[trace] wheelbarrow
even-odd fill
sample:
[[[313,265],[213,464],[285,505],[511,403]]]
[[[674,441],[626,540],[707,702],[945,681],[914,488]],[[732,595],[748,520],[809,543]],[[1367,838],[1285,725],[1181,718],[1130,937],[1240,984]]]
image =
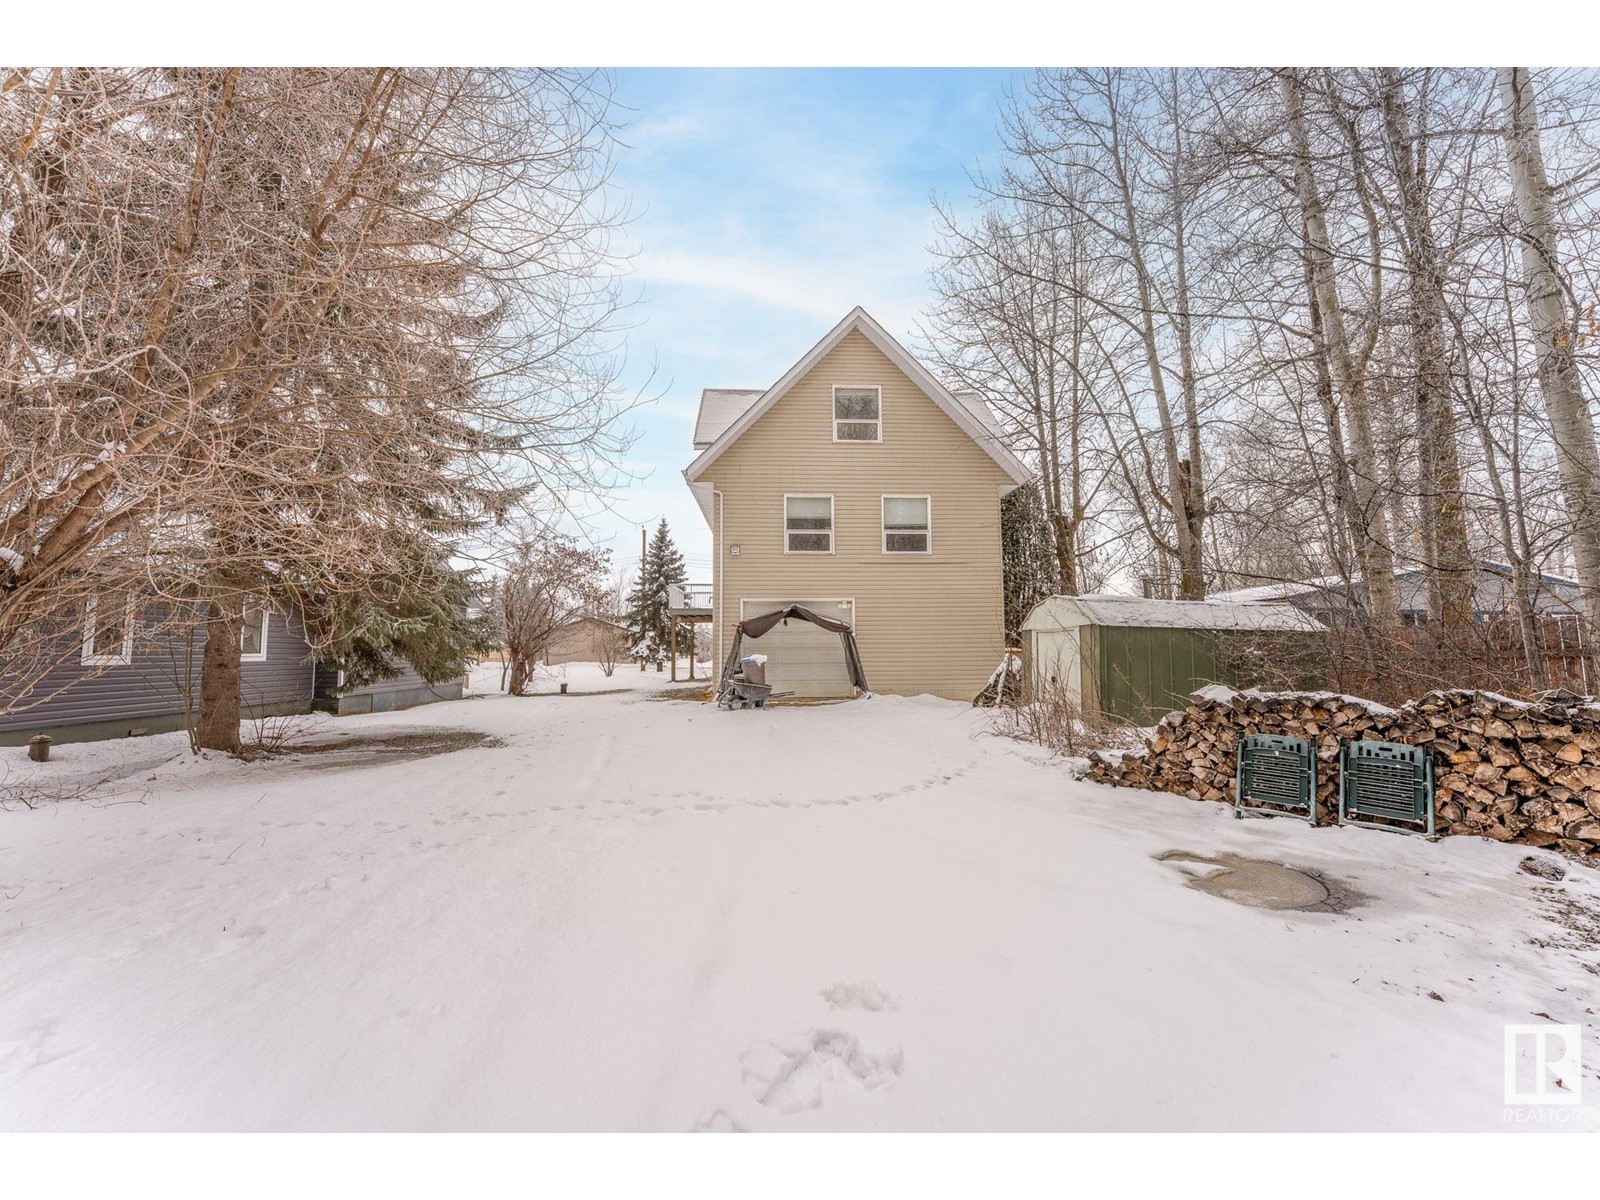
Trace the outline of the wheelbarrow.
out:
[[[765,682],[765,656],[752,656],[741,661],[741,669],[729,676],[718,698],[720,706],[729,709],[738,709],[748,707],[763,708],[768,700],[774,697],[794,695],[792,691],[774,692],[773,687]]]
[[[735,678],[730,679],[722,699],[724,708],[737,709],[748,707],[763,708],[768,700],[775,695],[792,695],[792,692],[774,693],[772,685],[761,683],[754,683]]]

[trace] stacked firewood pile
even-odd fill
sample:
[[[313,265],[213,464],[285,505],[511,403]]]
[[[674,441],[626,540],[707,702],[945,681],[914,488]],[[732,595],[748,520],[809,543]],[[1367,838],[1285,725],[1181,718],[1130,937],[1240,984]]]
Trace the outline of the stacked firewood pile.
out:
[[[1169,791],[1196,799],[1232,802],[1238,740],[1245,734],[1262,733],[1306,738],[1316,749],[1318,823],[1337,821],[1338,757],[1341,742],[1365,738],[1430,747],[1434,757],[1436,822],[1439,833],[1470,834],[1600,857],[1600,706],[1592,699],[1559,692],[1532,704],[1484,692],[1436,691],[1394,710],[1358,698],[1324,693],[1233,692],[1214,687],[1197,693],[1189,707],[1164,717],[1143,751],[1092,755],[1087,777],[1104,783]]]

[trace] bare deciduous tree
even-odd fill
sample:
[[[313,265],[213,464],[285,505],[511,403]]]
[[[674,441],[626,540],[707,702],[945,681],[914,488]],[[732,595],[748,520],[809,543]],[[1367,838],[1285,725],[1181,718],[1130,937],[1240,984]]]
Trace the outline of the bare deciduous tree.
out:
[[[501,573],[494,586],[494,598],[509,671],[508,694],[527,695],[537,661],[543,656],[554,632],[571,621],[603,611],[610,573],[610,550],[585,547],[574,537],[551,530],[530,527],[513,541],[500,560]]]

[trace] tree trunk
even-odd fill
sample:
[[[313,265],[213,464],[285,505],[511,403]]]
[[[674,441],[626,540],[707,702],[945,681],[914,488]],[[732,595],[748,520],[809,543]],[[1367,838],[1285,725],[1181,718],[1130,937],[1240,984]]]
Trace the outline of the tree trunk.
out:
[[[200,707],[195,740],[199,748],[240,753],[241,673],[241,638],[244,600],[243,595],[230,590],[213,598],[209,607],[201,672]]]
[[[1535,607],[1531,549],[1524,538],[1518,538],[1518,524],[1514,518],[1513,497],[1516,512],[1522,512],[1523,506],[1516,460],[1519,447],[1513,444],[1511,470],[1505,474],[1511,479],[1513,490],[1509,496],[1499,461],[1500,452],[1486,413],[1478,402],[1470,373],[1464,372],[1462,378],[1466,410],[1478,435],[1483,456],[1484,470],[1498,518],[1501,551],[1512,570],[1514,608],[1518,623],[1528,677],[1528,690],[1542,690],[1549,686],[1540,639],[1537,611]],[[1465,345],[1459,344],[1462,361],[1466,360]]]
[[[1188,167],[1185,161],[1179,105],[1178,70],[1172,69],[1169,74],[1173,146],[1169,177],[1177,310],[1171,317],[1180,355],[1180,389],[1183,402],[1187,447],[1183,473],[1184,487],[1180,519],[1188,525],[1190,557],[1183,565],[1184,580],[1180,588],[1181,598],[1204,599],[1206,594],[1203,559],[1206,506],[1204,467],[1198,410],[1197,377],[1193,344],[1193,328],[1187,270],[1185,189],[1184,174]]]
[[[529,660],[520,654],[510,656],[509,662],[509,682],[507,689],[509,695],[518,696],[524,695],[533,672]]]
[[[1340,573],[1348,583],[1354,570],[1355,557],[1362,535],[1356,513],[1353,484],[1346,454],[1338,402],[1335,394],[1315,287],[1307,260],[1304,267],[1313,364],[1316,377],[1316,392],[1327,432],[1329,457],[1333,475],[1333,493],[1337,520],[1332,531],[1332,541]]]
[[[1381,70],[1385,129],[1400,196],[1406,267],[1410,288],[1410,339],[1414,364],[1418,426],[1419,495],[1428,547],[1424,565],[1429,581],[1431,615],[1449,629],[1469,628],[1473,614],[1471,567],[1455,420],[1443,330],[1443,275],[1432,231],[1432,217],[1421,160],[1423,142],[1415,142],[1398,69]]]
[[[1568,315],[1558,263],[1558,243],[1543,162],[1532,83],[1526,68],[1499,68],[1498,81],[1505,122],[1506,151],[1519,222],[1526,305],[1531,333],[1538,348],[1538,377],[1548,416],[1568,515],[1584,615],[1591,632],[1585,640],[1594,667],[1594,631],[1600,627],[1600,457],[1597,453],[1593,420],[1582,390],[1574,355],[1574,338]]]
[[[1155,324],[1156,309],[1142,231],[1135,205],[1135,184],[1129,175],[1121,142],[1120,119],[1115,105],[1110,105],[1107,116],[1125,235],[1123,239],[1135,278],[1141,335],[1149,381],[1160,424],[1160,436],[1167,477],[1166,505],[1172,517],[1175,535],[1173,541],[1180,574],[1179,600],[1204,599],[1202,548],[1193,538],[1194,526],[1186,509],[1183,457],[1180,451]]]
[[[1365,381],[1355,366],[1344,324],[1323,204],[1312,173],[1312,155],[1304,114],[1303,84],[1296,69],[1285,69],[1280,75],[1293,153],[1306,248],[1330,367],[1342,400],[1348,431],[1348,452],[1361,535],[1357,549],[1362,562],[1369,622],[1377,628],[1399,625],[1398,592],[1394,576],[1394,556],[1382,496]]]

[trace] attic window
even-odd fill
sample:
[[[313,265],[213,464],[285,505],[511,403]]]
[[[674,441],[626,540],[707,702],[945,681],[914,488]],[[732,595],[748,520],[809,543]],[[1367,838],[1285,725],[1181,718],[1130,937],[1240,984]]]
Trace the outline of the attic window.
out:
[[[833,407],[834,441],[839,442],[882,442],[882,434],[880,389],[876,387],[859,387],[835,386],[833,390]]]
[[[812,496],[786,495],[784,499],[785,509],[785,553],[833,553],[833,499],[832,495]]]

